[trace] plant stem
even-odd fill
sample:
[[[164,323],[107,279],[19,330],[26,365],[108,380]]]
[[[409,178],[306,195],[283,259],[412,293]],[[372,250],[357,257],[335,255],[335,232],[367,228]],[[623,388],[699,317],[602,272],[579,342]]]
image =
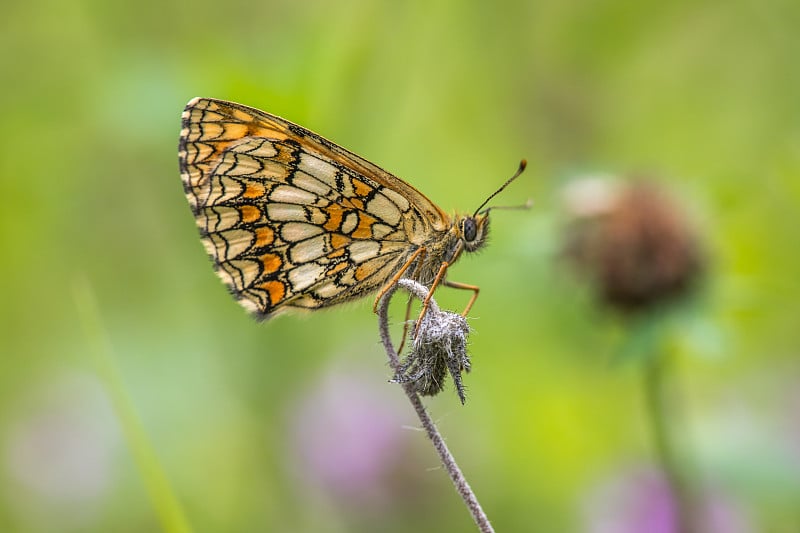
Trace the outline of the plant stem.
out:
[[[677,526],[680,533],[697,533],[692,489],[675,443],[674,428],[677,416],[674,394],[670,394],[668,387],[669,368],[667,366],[666,353],[657,353],[645,361],[644,376],[644,389],[650,426],[656,452],[662,469],[666,477],[674,506]]]
[[[451,479],[456,490],[463,500],[478,528],[481,533],[495,533],[486,515],[452,454],[449,450],[411,382],[401,384],[419,419]],[[391,341],[389,330],[388,309],[389,302],[397,287],[400,286],[419,298],[424,299],[428,292],[426,288],[417,282],[406,279],[402,279],[383,296],[378,310],[380,335],[391,366],[396,373],[400,368],[400,358]],[[431,299],[432,308],[436,303]]]
[[[73,292],[79,320],[81,321],[89,346],[87,350],[91,354],[99,377],[104,384],[120,423],[126,440],[155,512],[165,533],[190,533],[192,528],[161,464],[145,430],[135,410],[133,403],[126,390],[122,378],[113,361],[111,344],[102,325],[100,315],[91,286],[85,278],[77,278],[74,283]]]

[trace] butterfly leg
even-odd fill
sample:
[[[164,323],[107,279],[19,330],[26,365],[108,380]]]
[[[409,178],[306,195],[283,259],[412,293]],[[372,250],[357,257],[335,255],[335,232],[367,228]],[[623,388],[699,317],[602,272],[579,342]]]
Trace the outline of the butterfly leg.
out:
[[[405,343],[408,331],[409,323],[413,302],[414,301],[413,296],[409,296],[408,302],[407,303],[403,328],[403,332],[401,340],[399,345],[397,349],[397,353],[401,355]]]
[[[417,321],[414,334],[416,336],[422,323],[422,320],[428,309],[430,304],[430,301],[435,291],[435,290],[442,281],[450,263],[446,261],[443,261],[440,266],[439,270],[422,304],[422,309]]]
[[[459,289],[469,290],[474,291],[467,305],[462,313],[462,316],[466,317],[477,298],[481,289],[478,286],[466,284],[458,282],[452,282],[448,280],[444,280],[442,284],[449,287]]]
[[[420,262],[427,250],[423,245],[415,251],[392,278],[392,279],[383,286],[376,297],[373,308],[373,312],[377,313],[379,303],[385,294],[401,279],[403,275],[414,262],[419,258]]]

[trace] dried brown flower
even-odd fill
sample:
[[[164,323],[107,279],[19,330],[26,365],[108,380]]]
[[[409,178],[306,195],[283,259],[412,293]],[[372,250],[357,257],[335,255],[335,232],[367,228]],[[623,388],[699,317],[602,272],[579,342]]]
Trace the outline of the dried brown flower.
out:
[[[604,302],[613,307],[628,312],[649,308],[686,295],[694,286],[704,266],[697,239],[682,211],[660,188],[651,182],[639,181],[624,185],[606,181],[591,180],[578,182],[568,188],[566,196],[568,209],[573,217],[567,228],[564,250],[564,254],[596,287]]]

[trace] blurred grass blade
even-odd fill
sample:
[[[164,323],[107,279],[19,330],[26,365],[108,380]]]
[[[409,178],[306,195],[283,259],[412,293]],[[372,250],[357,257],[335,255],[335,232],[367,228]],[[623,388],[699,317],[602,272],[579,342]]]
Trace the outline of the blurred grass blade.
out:
[[[192,529],[147,437],[112,359],[112,349],[102,326],[93,292],[88,280],[81,278],[73,282],[73,293],[80,321],[86,335],[92,359],[98,373],[105,385],[123,429],[126,441],[131,451],[149,496],[164,531],[170,533],[189,533]]]

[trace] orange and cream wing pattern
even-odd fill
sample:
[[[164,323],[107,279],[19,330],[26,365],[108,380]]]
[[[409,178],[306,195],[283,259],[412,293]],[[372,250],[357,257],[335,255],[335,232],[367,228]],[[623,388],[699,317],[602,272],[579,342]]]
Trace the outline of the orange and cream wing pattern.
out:
[[[382,287],[419,247],[445,232],[451,224],[450,218],[416,189],[366,160],[297,125],[255,109],[225,101],[197,98],[188,103],[182,116],[179,157],[184,190],[193,211],[204,244],[218,274],[243,307],[263,319],[292,308],[317,309],[357,298]]]

